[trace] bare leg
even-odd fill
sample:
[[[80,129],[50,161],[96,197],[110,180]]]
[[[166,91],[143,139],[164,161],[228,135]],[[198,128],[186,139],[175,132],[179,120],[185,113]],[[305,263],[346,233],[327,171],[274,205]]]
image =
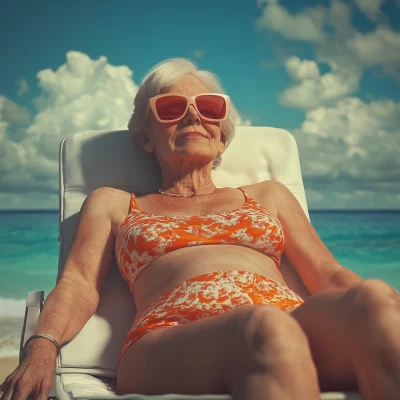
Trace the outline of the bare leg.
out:
[[[391,286],[380,280],[370,279],[351,289],[321,293],[308,298],[304,304],[290,313],[299,323],[308,337],[312,354],[317,370],[321,391],[348,391],[358,389],[365,400],[387,400],[400,398],[400,298]]]
[[[314,376],[313,366],[305,362],[295,362],[292,360],[279,360],[269,367],[262,371],[256,371],[242,375],[241,379],[234,388],[231,389],[233,400],[273,400],[277,399],[284,400],[320,400],[320,391],[316,380],[310,378]]]
[[[279,335],[274,335],[268,326],[270,322],[288,327],[284,319],[274,319],[270,313],[266,313],[264,328],[258,332],[264,332],[265,338],[261,343],[268,343],[268,352],[258,349],[259,355],[263,360],[261,371],[249,369],[244,384],[238,379],[242,386],[238,399],[246,399],[260,398],[261,393],[265,394],[265,398],[294,398],[310,398],[313,382],[308,355],[296,352],[301,348],[309,348],[317,371],[321,391],[341,390],[345,391],[358,389],[365,400],[394,400],[400,398],[400,297],[390,285],[378,279],[371,279],[354,288],[330,293],[322,293],[307,299],[306,303],[294,310],[290,311],[291,316],[298,322],[308,339],[308,346],[301,346],[301,338],[297,333],[295,327],[291,329],[293,341],[289,343],[293,346],[290,357],[282,344],[275,346],[274,337],[288,337],[281,331]]]
[[[211,394],[231,393],[234,400],[262,400],[289,399],[320,400],[320,394],[316,370],[313,363],[306,336],[299,325],[290,315],[275,307],[267,305],[245,305],[213,317],[201,319],[171,328],[158,329],[145,335],[128,349],[119,364],[117,380],[117,394],[139,393],[149,395],[170,393]]]
[[[353,356],[360,390],[365,400],[394,400],[400,398],[400,296],[385,282],[378,280],[369,280],[364,283],[362,289],[348,294],[355,306],[351,315],[353,338]]]
[[[317,375],[308,345],[307,338],[296,320],[275,306],[247,304],[231,309],[227,305],[228,311],[224,312],[221,307],[215,307],[215,315],[171,327],[148,332],[129,347],[120,361],[118,371],[118,394],[125,394],[133,392],[145,394],[174,393],[212,393],[231,392],[235,399],[272,399],[295,396],[306,399],[319,399],[319,391]],[[182,308],[182,315],[179,317],[179,304],[175,308],[173,301],[177,299],[176,292],[172,293],[171,302],[166,307],[178,323],[187,320],[188,309]],[[204,282],[203,277],[196,277],[183,287],[181,294],[177,288],[178,296],[188,294],[188,285],[199,281]],[[209,296],[203,298],[191,311],[199,317],[200,305],[207,302],[211,305]],[[156,319],[149,318],[147,327],[156,325]],[[237,302],[236,294],[232,291],[233,296],[230,307]],[[161,309],[167,304],[164,296],[161,303]],[[229,271],[218,275],[222,277],[231,275]],[[250,284],[247,290],[255,292],[256,286],[252,289]],[[271,289],[270,295],[276,295]],[[152,310],[157,310],[157,303]]]
[[[320,399],[320,389],[318,383],[317,371],[313,362],[307,338],[300,326],[290,315],[278,309],[267,306],[256,307],[245,328],[245,352],[241,356],[242,362],[233,364],[236,369],[230,371],[230,375],[227,381],[234,400],[258,400],[281,399],[314,400]]]
[[[349,318],[349,311],[353,303],[350,299],[346,300],[347,289],[342,290],[333,292],[325,292],[314,295],[306,299],[305,303],[293,310],[289,311],[291,316],[299,323],[308,338],[313,360],[316,365],[321,392],[330,391],[352,391],[358,389],[357,378],[350,350],[351,345],[350,328],[346,322]]]

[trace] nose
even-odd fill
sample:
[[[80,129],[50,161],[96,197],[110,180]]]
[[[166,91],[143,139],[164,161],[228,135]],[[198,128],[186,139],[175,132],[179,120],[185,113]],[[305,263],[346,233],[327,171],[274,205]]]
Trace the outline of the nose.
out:
[[[191,104],[188,109],[184,117],[184,121],[186,124],[187,120],[192,120],[200,123],[201,121],[200,117],[195,108],[193,104]]]

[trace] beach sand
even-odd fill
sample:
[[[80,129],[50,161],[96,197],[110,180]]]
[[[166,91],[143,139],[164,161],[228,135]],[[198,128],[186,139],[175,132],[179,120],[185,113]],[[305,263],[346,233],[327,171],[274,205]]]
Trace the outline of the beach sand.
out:
[[[0,384],[4,382],[5,378],[12,372],[13,372],[18,365],[18,357],[3,357],[5,358],[0,358]]]
[[[20,340],[23,326],[24,317],[4,317],[0,317],[0,383],[3,383],[4,379],[12,372],[13,372],[18,365]]]

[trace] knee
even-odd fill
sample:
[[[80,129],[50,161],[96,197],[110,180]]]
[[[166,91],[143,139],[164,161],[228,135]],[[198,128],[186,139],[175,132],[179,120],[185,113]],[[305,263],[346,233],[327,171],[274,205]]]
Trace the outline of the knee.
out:
[[[264,362],[269,359],[274,362],[278,359],[291,362],[309,352],[309,347],[308,338],[298,322],[291,316],[278,308],[270,306],[256,306],[249,313],[247,320],[243,330],[243,339],[245,348],[251,360],[261,360]]]
[[[400,302],[400,297],[396,289],[382,280],[378,279],[367,279],[357,286],[350,289],[345,298],[348,300],[347,306],[350,308],[350,320],[359,322],[368,320],[371,318],[375,319],[383,314],[386,310],[390,310],[392,306],[399,308]]]
[[[228,352],[225,374],[228,386],[250,371],[263,373],[278,366],[283,369],[288,371],[294,368],[302,368],[304,363],[313,360],[307,336],[297,321],[289,314],[276,307],[265,305],[242,306],[236,310],[239,318],[235,318],[236,322],[233,332],[240,332],[239,336],[234,335],[235,347]]]

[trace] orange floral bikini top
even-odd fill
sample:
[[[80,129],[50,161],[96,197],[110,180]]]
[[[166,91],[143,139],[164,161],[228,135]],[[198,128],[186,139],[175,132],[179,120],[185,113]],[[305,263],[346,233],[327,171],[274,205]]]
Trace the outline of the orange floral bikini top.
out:
[[[268,256],[274,260],[279,269],[280,259],[284,249],[284,237],[283,228],[279,220],[270,213],[259,203],[253,199],[242,189],[238,188],[242,191],[245,197],[245,204],[240,208],[232,211],[200,216],[166,216],[149,214],[139,209],[134,195],[132,192],[129,214],[119,227],[115,242],[115,253],[119,270],[128,283],[132,293],[135,281],[140,272],[156,259],[165,254],[181,248],[200,245],[219,244],[239,245],[252,248]]]

